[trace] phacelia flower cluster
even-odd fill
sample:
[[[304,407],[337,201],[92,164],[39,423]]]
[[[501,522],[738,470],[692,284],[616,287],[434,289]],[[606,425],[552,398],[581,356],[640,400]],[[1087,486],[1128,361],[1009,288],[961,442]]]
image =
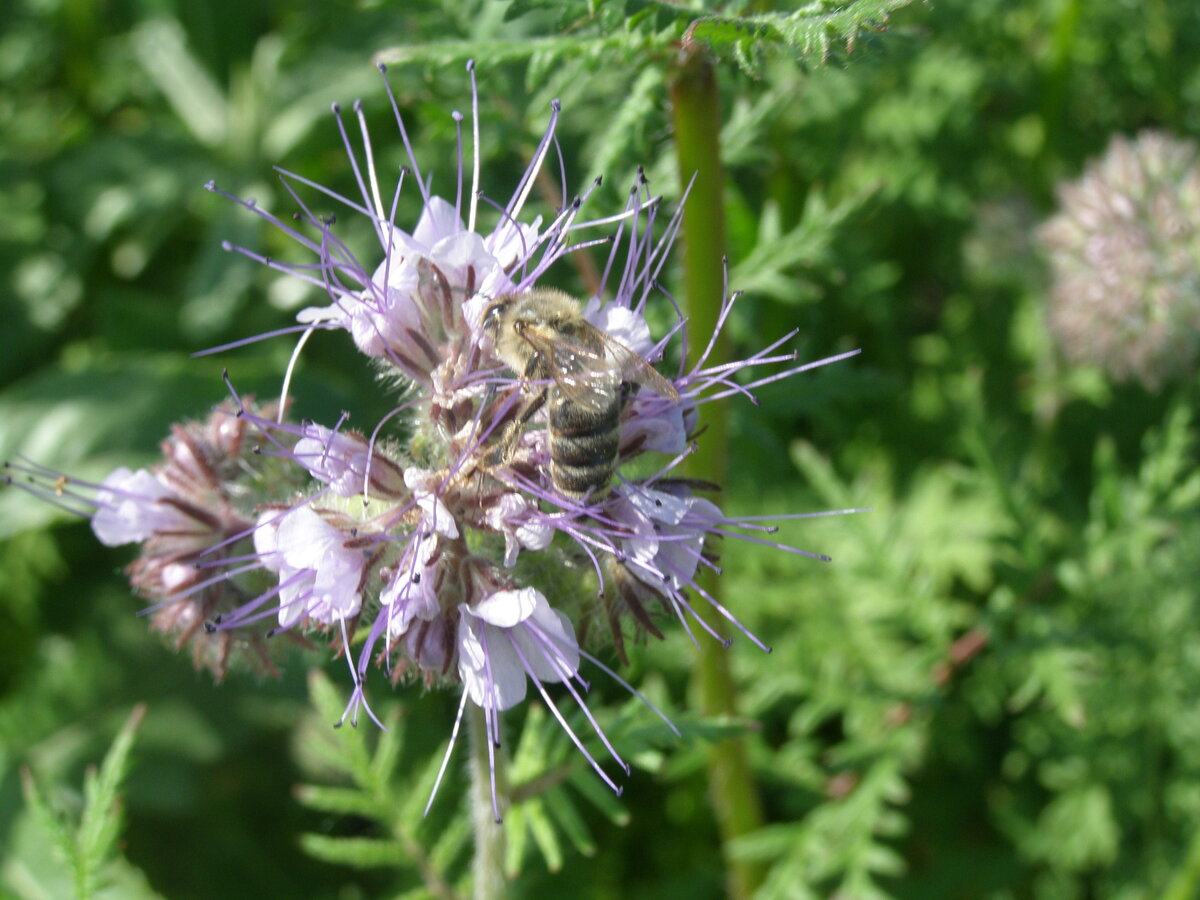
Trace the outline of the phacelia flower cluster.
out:
[[[367,710],[369,671],[460,691],[459,719],[468,703],[482,708],[492,746],[501,744],[500,714],[537,693],[607,785],[620,789],[558,707],[573,703],[617,766],[628,769],[586,705],[581,667],[590,663],[640,695],[579,643],[579,632],[592,621],[604,622],[621,657],[628,635],[660,634],[664,617],[712,631],[695,607],[707,603],[741,629],[733,615],[697,583],[700,570],[715,569],[721,540],[738,538],[802,552],[770,541],[773,525],[723,514],[710,486],[681,477],[677,468],[698,441],[697,408],[852,354],[797,365],[786,335],[735,363],[709,359],[717,335],[691,365],[682,362],[683,316],[663,335],[653,336],[644,312],[652,297],[676,309],[657,281],[680,225],[678,213],[664,222],[641,176],[618,213],[589,219],[581,212],[593,188],[543,217],[529,213],[538,176],[555,146],[558,103],[531,161],[508,200],[494,203],[479,190],[478,148],[473,146],[468,185],[461,133],[454,200],[433,194],[410,145],[403,119],[389,88],[388,94],[409,165],[392,177],[378,170],[361,103],[354,106],[358,143],[336,106],[333,111],[359,191],[349,198],[284,170],[279,173],[296,211],[280,217],[248,200],[223,194],[293,239],[309,258],[291,262],[228,248],[308,284],[324,299],[300,312],[294,333],[339,329],[393,381],[406,385],[394,410],[364,433],[349,429],[347,416],[330,425],[291,422],[236,395],[204,425],[178,428],[159,466],[140,472],[116,471],[89,495],[93,527],[104,542],[140,541],[143,553],[131,570],[138,588],[191,635],[226,646],[233,635],[327,634],[349,663],[353,687],[344,719]],[[604,250],[600,289],[581,302],[541,284],[560,261],[589,247]],[[368,222],[377,246],[353,252],[338,232],[338,219],[316,209],[331,203]],[[419,192],[422,212],[410,229],[395,220],[401,191]],[[723,328],[737,296],[726,298],[718,329]],[[48,487],[53,473],[36,473]]]
[[[1148,130],[1133,140],[1115,136],[1103,157],[1090,163],[1082,177],[1059,188],[1060,211],[1040,228],[1039,237],[1052,267],[1049,322],[1062,352],[1071,362],[1096,364],[1118,381],[1136,380],[1153,389],[1167,379],[1192,371],[1200,348],[1200,164],[1195,143]]]

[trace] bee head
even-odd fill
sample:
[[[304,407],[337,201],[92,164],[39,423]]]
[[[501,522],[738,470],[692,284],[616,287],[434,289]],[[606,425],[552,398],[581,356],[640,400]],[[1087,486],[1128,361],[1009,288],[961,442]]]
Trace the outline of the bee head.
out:
[[[516,298],[510,294],[493,300],[485,309],[482,320],[482,325],[485,332],[494,343],[499,343],[501,329],[504,325],[506,315],[512,307]]]

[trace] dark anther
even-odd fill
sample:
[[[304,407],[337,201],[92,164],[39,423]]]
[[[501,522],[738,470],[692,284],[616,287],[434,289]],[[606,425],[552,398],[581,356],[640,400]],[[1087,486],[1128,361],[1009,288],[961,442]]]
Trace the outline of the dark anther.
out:
[[[412,579],[412,583],[419,584],[421,580],[421,573],[414,573]]]
[[[205,622],[204,627],[205,631],[210,634],[215,632],[217,629],[216,625],[210,622]]]
[[[355,113],[360,113],[362,110],[362,103],[361,99],[356,99],[353,103],[353,109]]]
[[[475,59],[469,59],[466,64],[466,71],[470,73],[475,71]]]
[[[331,104],[331,108],[332,112],[336,115],[340,115],[341,109],[341,104],[335,101]]]
[[[555,112],[561,111],[561,99],[556,98],[551,101],[551,109]]]
[[[222,623],[223,619],[223,614],[219,614],[213,618],[214,623],[218,625]]]
[[[387,73],[387,65],[381,61],[376,64],[377,69],[382,73]]]
[[[352,537],[356,537],[358,533],[358,531],[357,527],[352,527],[349,532],[350,536]]]
[[[724,648],[727,649],[731,646],[733,642],[733,638],[726,638],[722,643]]]

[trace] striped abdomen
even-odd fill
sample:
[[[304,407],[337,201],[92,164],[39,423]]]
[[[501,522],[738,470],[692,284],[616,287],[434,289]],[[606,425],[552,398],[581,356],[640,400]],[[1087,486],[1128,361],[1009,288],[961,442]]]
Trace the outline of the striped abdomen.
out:
[[[616,466],[620,437],[621,393],[614,389],[609,403],[604,409],[596,410],[585,408],[561,395],[557,389],[552,389],[548,412],[549,426],[550,475],[554,486],[564,495],[573,499],[582,498],[590,490],[597,492],[608,486]]]

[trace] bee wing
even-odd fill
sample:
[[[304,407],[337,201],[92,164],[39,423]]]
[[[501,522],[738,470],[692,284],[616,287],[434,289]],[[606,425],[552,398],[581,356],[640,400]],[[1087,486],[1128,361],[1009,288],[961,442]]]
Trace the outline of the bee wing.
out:
[[[620,372],[622,379],[643,385],[665,399],[678,403],[681,399],[676,388],[645,359],[619,341],[597,328],[593,330],[604,345],[616,368]]]
[[[581,342],[558,333],[549,335],[535,328],[525,328],[520,333],[522,338],[527,341],[545,363],[546,371],[566,398],[586,409],[601,412],[608,409],[621,378],[619,370],[608,356],[603,341],[596,340],[594,349]]]

